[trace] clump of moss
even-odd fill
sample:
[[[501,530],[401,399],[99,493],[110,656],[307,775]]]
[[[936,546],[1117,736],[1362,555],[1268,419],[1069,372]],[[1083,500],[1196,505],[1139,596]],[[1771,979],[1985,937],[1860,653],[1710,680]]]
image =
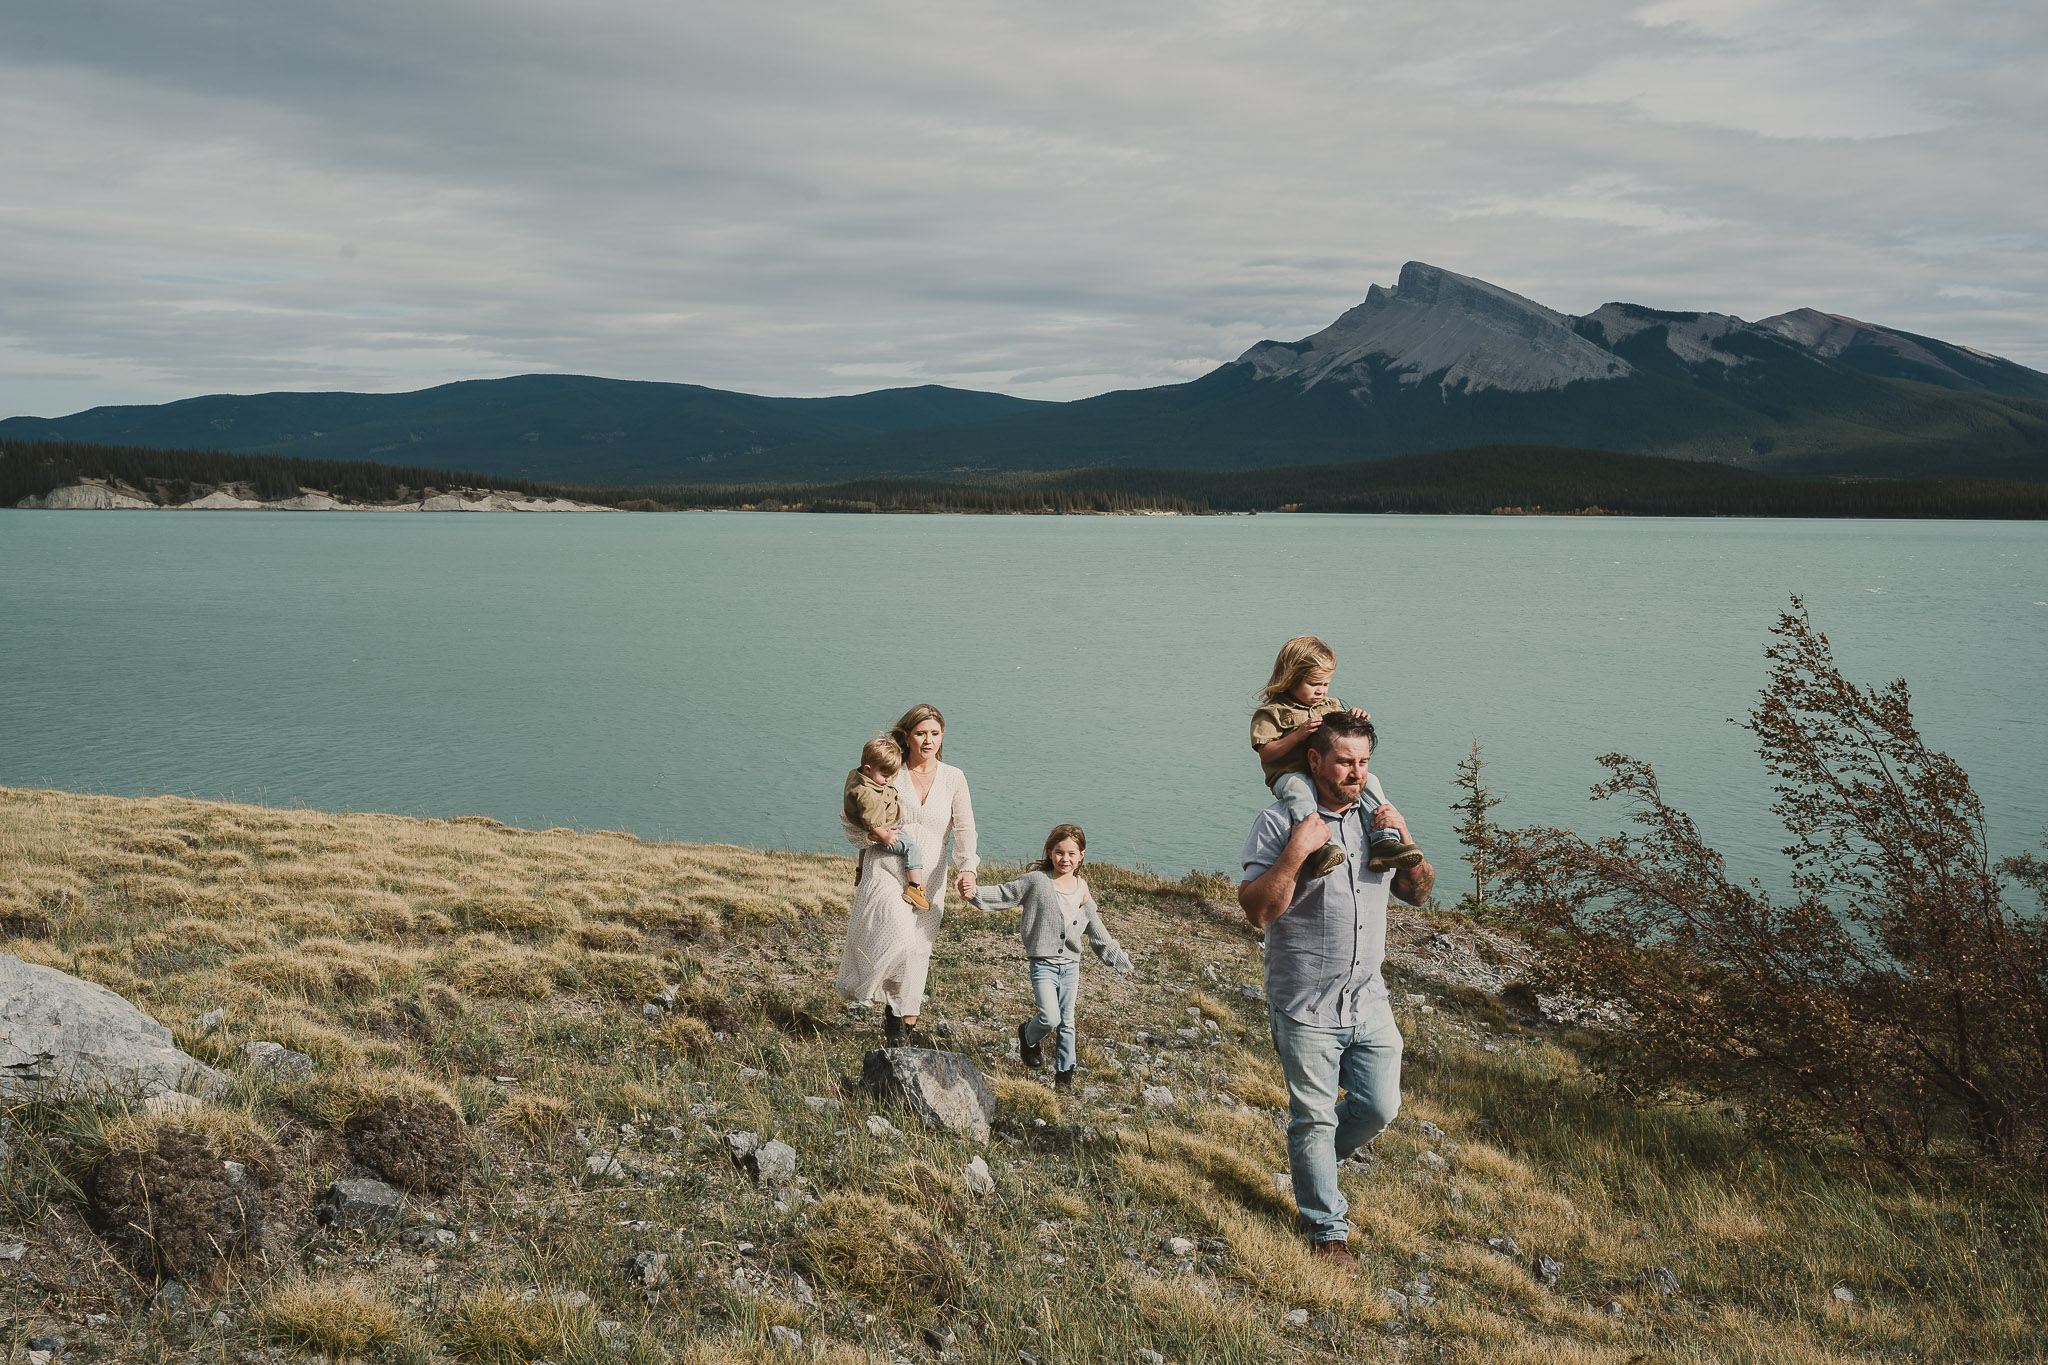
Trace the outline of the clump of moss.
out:
[[[262,1241],[265,1213],[262,1188],[275,1180],[278,1163],[274,1152],[264,1151],[260,1159],[232,1166],[205,1133],[165,1124],[151,1131],[139,1145],[115,1148],[100,1162],[93,1176],[94,1209],[105,1237],[126,1252],[137,1269],[189,1281],[209,1279],[227,1260],[244,1256]]]
[[[447,1193],[460,1186],[470,1149],[461,1118],[448,1104],[427,1097],[387,1095],[352,1116],[344,1127],[349,1148],[355,1159],[395,1185],[416,1193]]]

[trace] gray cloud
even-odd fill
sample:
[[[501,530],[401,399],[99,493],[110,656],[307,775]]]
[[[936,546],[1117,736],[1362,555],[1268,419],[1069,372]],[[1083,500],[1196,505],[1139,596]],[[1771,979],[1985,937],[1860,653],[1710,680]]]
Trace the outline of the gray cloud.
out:
[[[1055,398],[1188,379],[1260,338],[1313,332],[1412,257],[1482,276],[1571,312],[1615,298],[1757,315],[1812,305],[1941,336],[2048,368],[2043,114],[2048,18],[2028,6],[1757,0],[1662,0],[1646,5],[1455,0],[1424,8],[1313,3],[780,4],[359,3],[344,7],[76,2],[0,11],[0,412],[60,413],[93,404],[274,388],[407,389],[458,378],[554,369],[804,395],[939,381]]]

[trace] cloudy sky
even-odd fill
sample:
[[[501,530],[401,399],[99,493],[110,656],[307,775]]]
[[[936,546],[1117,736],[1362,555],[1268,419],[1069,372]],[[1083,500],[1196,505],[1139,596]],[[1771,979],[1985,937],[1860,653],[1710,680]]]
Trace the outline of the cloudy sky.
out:
[[[2048,369],[2048,6],[2030,2],[1853,0],[1445,0],[1403,5],[1305,0],[780,1],[743,5],[647,0],[179,0],[33,0],[0,8],[0,416],[264,389],[403,390],[458,379],[555,370],[811,396],[934,381],[1054,399],[1193,378],[1257,340],[1313,332],[1412,257],[1477,275],[1572,313],[1615,299],[1758,316],[1807,305],[1933,334]]]

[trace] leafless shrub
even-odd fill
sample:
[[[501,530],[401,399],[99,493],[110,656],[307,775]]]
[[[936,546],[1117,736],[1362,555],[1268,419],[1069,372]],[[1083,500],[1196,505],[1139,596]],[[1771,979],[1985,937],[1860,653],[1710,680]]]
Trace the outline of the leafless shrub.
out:
[[[1751,1113],[1785,1124],[1848,1128],[1872,1154],[1905,1169],[1922,1164],[1940,1138],[1962,1135],[1984,1160],[2023,1168],[2048,1162],[2048,920],[2019,916],[2005,901],[2014,882],[2048,897],[2048,866],[2030,856],[1992,863],[1981,804],[1959,764],[1926,746],[1913,721],[1905,681],[1864,689],[1842,678],[1828,644],[1796,596],[1773,630],[1769,680],[1746,723],[1777,786],[1774,808],[1790,831],[1791,897],[1736,883],[1686,815],[1665,804],[1651,766],[1615,753],[1600,759],[1611,775],[1593,794],[1629,803],[1637,831],[1592,841],[1554,827],[1505,830],[1494,839],[1494,864],[1513,908],[1546,933],[1553,979],[1576,994],[1624,999],[1635,1015],[1627,1046],[1613,1060],[1624,1080],[1752,1101]]]

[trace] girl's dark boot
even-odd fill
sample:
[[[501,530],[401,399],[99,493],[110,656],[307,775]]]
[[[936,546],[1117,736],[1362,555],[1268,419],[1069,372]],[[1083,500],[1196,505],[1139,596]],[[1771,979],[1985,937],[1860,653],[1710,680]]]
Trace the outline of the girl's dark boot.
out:
[[[1056,1069],[1054,1079],[1054,1089],[1061,1091],[1069,1091],[1073,1088],[1075,1068],[1071,1068],[1061,1071]]]

